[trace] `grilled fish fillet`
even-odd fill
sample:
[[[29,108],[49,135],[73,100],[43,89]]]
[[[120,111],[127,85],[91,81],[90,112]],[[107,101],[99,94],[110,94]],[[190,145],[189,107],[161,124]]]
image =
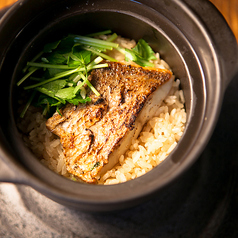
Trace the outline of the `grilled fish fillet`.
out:
[[[135,66],[114,62],[109,62],[107,68],[97,69],[92,71],[89,79],[100,94],[98,98],[92,91],[90,94],[91,102],[84,105],[75,106],[71,104],[66,105],[61,111],[62,116],[57,113],[47,120],[46,124],[47,128],[59,137],[63,146],[66,161],[66,165],[68,172],[73,174],[88,183],[96,183],[101,175],[118,163],[119,157],[129,149],[133,138],[137,138],[144,124],[152,117],[171,88],[173,79],[172,73],[168,70]]]

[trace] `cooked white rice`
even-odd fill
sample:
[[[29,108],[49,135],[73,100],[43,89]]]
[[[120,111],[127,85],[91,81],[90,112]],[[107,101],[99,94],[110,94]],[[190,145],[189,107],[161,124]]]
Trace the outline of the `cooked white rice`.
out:
[[[138,138],[132,142],[130,149],[123,155],[119,158],[119,162],[116,166],[101,177],[98,184],[114,184],[124,182],[139,177],[158,165],[168,156],[175,147],[180,139],[184,131],[186,120],[186,114],[184,106],[185,101],[184,100],[183,91],[179,89],[180,82],[177,78],[173,83],[172,89],[161,105],[157,113],[144,127]],[[68,173],[66,169],[65,160],[62,146],[59,138],[52,133],[47,129],[45,124],[46,120],[38,110],[32,107],[27,112],[24,118],[18,125],[20,130],[24,133],[23,137],[27,145],[40,160],[45,165],[60,175],[76,180],[76,178]],[[119,36],[116,41],[123,47],[130,48],[135,46],[136,42],[133,40],[128,40]],[[160,59],[159,53],[156,53],[157,60],[154,60],[155,66],[159,68],[169,68],[168,64],[164,61]],[[122,55],[116,51],[112,51],[111,55],[121,61],[124,60]]]

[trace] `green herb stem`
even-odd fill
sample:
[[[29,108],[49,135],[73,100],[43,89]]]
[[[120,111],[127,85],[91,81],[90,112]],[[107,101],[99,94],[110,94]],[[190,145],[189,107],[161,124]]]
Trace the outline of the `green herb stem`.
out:
[[[99,56],[100,57],[95,58],[88,66],[92,64],[95,64],[93,65],[101,63],[103,60],[103,58]]]
[[[82,68],[82,66],[79,67],[73,70],[71,70],[57,74],[56,73],[55,77],[53,77],[49,79],[48,79],[36,84],[24,87],[25,90],[27,90],[35,88],[41,86],[45,84],[53,81],[60,78],[67,76],[76,72],[79,71],[80,68]]]
[[[100,96],[100,94],[93,86],[90,82],[91,81],[86,80],[86,83],[91,90],[93,91],[96,96]]]
[[[97,39],[85,36],[75,36],[74,41],[75,39],[75,42],[82,44],[87,44],[85,45],[92,46],[102,48],[109,49],[107,50],[112,50],[113,48],[117,48],[118,46],[118,44],[116,43],[106,41],[99,39]]]
[[[78,83],[81,78],[82,77],[78,74],[75,76],[74,77],[72,80],[74,83]]]
[[[44,68],[60,69],[66,70],[69,69],[73,69],[76,67],[71,67],[67,65],[56,65],[52,64],[40,63],[28,62],[27,65],[35,67]]]
[[[112,33],[112,31],[110,30],[104,30],[106,31],[95,32],[97,33],[88,34],[87,37],[93,37],[102,35],[106,35]]]
[[[19,82],[18,80],[17,86],[19,86],[29,77],[37,70],[38,70],[38,68],[34,68],[25,75],[24,76]]]
[[[48,102],[44,108],[43,113],[42,111],[43,116],[46,116],[50,109],[50,106]]]
[[[86,84],[87,77],[82,73],[80,72],[79,74],[80,76],[83,80],[83,82],[82,82],[75,87],[74,93],[76,94],[80,88],[84,86],[84,84]]]
[[[32,62],[34,62],[40,58],[44,52],[42,51],[36,55],[31,61]],[[23,74],[24,73],[28,70],[29,66],[27,64],[26,66],[23,70]]]
[[[20,115],[20,118],[23,118],[26,112],[31,104],[31,103],[33,100],[35,96],[36,92],[37,91],[33,91],[33,94],[32,92],[31,96],[25,106],[23,110]]]
[[[79,68],[76,69],[72,70],[71,70],[57,74],[55,77],[51,78],[50,78],[39,83],[35,84],[25,87],[23,88],[26,90],[38,87],[43,85],[47,83],[49,83],[57,79],[67,76],[76,72],[76,70],[77,72]]]
[[[93,49],[89,47],[83,47],[84,49],[90,51],[95,54],[102,57],[103,58],[113,62],[117,62],[117,60],[103,53],[99,52],[98,51]]]
[[[119,36],[115,33],[114,32],[111,36],[110,35],[106,41],[111,42],[112,42]]]
[[[126,49],[119,46],[115,49],[117,50],[121,53],[125,55]]]
[[[67,76],[76,72],[84,72],[86,71],[84,67],[81,66],[73,70],[71,70],[64,72],[56,74],[55,77],[53,77],[49,79],[43,81],[36,84],[35,84],[28,86],[24,87],[25,90],[27,90],[35,88],[41,86],[45,84],[53,81],[60,78]],[[104,63],[106,64],[101,64],[97,65],[93,64],[87,66],[87,70],[89,71],[93,69],[105,67],[108,67],[108,64]]]
[[[75,89],[75,90],[74,94],[75,93],[86,83],[90,89],[94,92],[96,96],[100,96],[100,94],[88,80],[88,78],[82,73],[80,73],[81,78],[82,76],[83,82],[78,85]]]
[[[101,64],[89,66],[87,67],[88,71],[92,70],[93,69],[103,68],[108,67],[108,64],[106,63],[102,64]],[[85,70],[80,70],[83,71]]]

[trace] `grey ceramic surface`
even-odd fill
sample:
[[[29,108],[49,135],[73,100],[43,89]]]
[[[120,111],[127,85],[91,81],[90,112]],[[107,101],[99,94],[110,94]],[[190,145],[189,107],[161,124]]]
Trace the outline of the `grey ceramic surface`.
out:
[[[128,210],[110,214],[94,214],[86,213],[70,209],[54,202],[43,196],[31,188],[22,185],[0,184],[0,237],[15,237],[19,238],[32,237],[67,237],[114,238],[140,237],[144,238],[151,237],[222,237],[238,237],[238,188],[237,184],[238,164],[238,157],[237,142],[238,128],[237,124],[238,118],[238,76],[231,83],[227,90],[220,118],[215,131],[207,147],[202,155],[193,167],[188,171],[169,188],[163,192],[160,196],[146,203],[134,208]]]

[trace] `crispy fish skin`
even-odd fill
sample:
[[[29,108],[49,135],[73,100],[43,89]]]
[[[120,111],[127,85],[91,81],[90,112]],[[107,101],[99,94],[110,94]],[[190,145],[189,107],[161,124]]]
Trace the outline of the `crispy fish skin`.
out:
[[[64,150],[66,161],[66,165],[68,172],[73,174],[88,183],[96,183],[101,174],[112,168],[118,161],[119,157],[129,148],[131,139],[135,136],[137,137],[143,125],[150,117],[146,115],[142,120],[140,113],[145,105],[149,106],[153,93],[159,88],[172,79],[172,73],[168,70],[135,66],[114,62],[108,62],[108,68],[97,69],[92,71],[89,79],[100,94],[100,97],[95,96],[92,91],[90,94],[91,102],[84,105],[76,106],[69,104],[61,110],[62,116],[56,113],[46,122],[47,128],[60,137],[61,142]],[[140,123],[135,120],[139,118]]]

